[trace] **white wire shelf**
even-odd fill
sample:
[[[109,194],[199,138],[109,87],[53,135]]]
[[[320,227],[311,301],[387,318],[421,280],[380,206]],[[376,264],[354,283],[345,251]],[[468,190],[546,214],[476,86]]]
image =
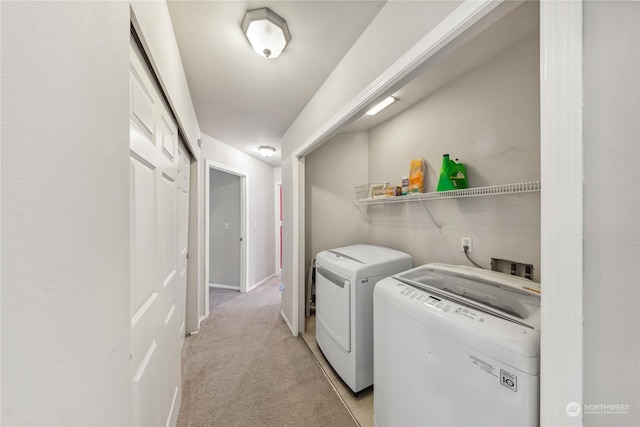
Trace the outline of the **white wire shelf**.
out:
[[[352,202],[353,204],[360,205],[369,205],[395,203],[402,203],[420,201],[484,196],[537,192],[541,190],[541,181],[519,183],[494,185],[492,186],[478,187],[459,190],[425,193],[416,193],[404,196],[359,199]]]
[[[359,211],[363,217],[367,217],[366,211],[368,206],[397,203],[404,203],[419,202],[424,211],[431,219],[439,232],[442,232],[441,226],[436,221],[425,202],[435,200],[501,195],[537,192],[541,190],[541,181],[539,181],[497,185],[439,192],[423,193],[419,193],[403,196],[376,198],[359,199],[352,202]]]

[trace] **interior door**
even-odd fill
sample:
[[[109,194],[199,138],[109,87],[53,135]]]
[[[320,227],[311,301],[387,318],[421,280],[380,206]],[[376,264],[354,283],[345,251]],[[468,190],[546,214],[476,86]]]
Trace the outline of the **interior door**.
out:
[[[180,407],[180,367],[181,329],[184,322],[184,310],[180,298],[180,271],[182,263],[180,256],[179,209],[181,176],[179,172],[180,154],[177,126],[147,68],[141,53],[132,38],[130,61],[130,207],[130,245],[131,271],[130,286],[131,366],[133,401],[133,425],[175,425]]]

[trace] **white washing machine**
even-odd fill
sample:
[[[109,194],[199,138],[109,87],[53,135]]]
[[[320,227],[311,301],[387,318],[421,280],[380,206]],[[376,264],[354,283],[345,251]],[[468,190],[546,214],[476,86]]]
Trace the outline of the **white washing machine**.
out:
[[[383,280],[376,285],[374,296],[374,417],[376,426],[537,426],[539,421],[540,288],[537,284],[527,279],[470,267],[439,264],[427,264]]]
[[[411,255],[385,247],[366,245],[354,245],[321,252],[316,256],[316,340],[323,353],[333,368],[355,394],[373,383],[373,293],[375,284],[381,279],[413,267]]]

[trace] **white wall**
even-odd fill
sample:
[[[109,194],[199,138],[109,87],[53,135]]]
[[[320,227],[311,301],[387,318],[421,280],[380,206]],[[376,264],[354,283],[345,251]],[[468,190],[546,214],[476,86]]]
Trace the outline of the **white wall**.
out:
[[[629,415],[584,413],[584,425],[631,426],[640,425],[640,330],[639,303],[640,242],[640,79],[640,2],[594,2],[586,1],[584,5],[584,309],[584,390],[583,403],[588,404],[629,404]]]
[[[275,273],[275,230],[273,224],[275,223],[274,168],[267,164],[250,156],[207,135],[202,134],[202,155],[204,163],[212,161],[247,173],[249,186],[248,190],[249,196],[247,211],[249,226],[247,240],[249,247],[247,266],[249,272],[247,289],[251,289],[256,284]]]
[[[2,262],[2,425],[127,425],[131,422],[129,295],[129,6],[127,2],[11,2],[2,4]]]
[[[293,325],[298,323],[294,317],[293,307],[294,295],[294,284],[298,284],[296,279],[298,272],[294,271],[295,265],[293,261],[296,252],[297,242],[294,238],[294,227],[295,229],[293,210],[293,198],[295,193],[293,186],[295,182],[292,178],[294,173],[293,170],[293,156],[287,156],[282,162],[282,275],[281,280],[284,287],[282,293],[280,305],[282,315],[294,335],[298,334],[297,328]]]
[[[190,186],[190,194],[196,197],[190,197],[189,216],[189,254],[191,254],[188,259],[186,313],[186,332],[190,333],[199,329],[200,319],[205,313],[204,277],[205,271],[205,240],[204,232],[205,228],[204,205],[204,180],[205,172],[201,161],[195,161],[191,163]],[[200,153],[200,146],[197,151]],[[202,158],[199,153],[198,158]]]
[[[280,199],[282,191],[282,167],[275,167],[274,170],[274,219],[275,235],[276,243],[275,241],[276,261],[276,273],[281,274],[281,268],[282,260],[280,259],[282,255],[282,251],[281,247],[282,243],[281,230],[281,213],[282,203]]]
[[[131,422],[131,404],[129,346],[129,39],[132,12],[140,35],[194,155],[199,158],[197,143],[199,132],[165,2],[45,2],[12,2],[2,4],[2,153],[3,157],[2,234],[2,424],[11,425],[125,425]],[[197,244],[190,249],[190,260],[202,257]],[[198,228],[191,235],[200,235]]]

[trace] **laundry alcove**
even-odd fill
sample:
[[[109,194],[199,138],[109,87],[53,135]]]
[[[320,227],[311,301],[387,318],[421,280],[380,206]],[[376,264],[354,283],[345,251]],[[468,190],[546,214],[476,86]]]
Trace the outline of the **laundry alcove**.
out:
[[[539,12],[537,2],[525,2],[490,25],[484,20],[475,25],[483,27],[477,34],[432,61],[420,75],[392,94],[400,100],[375,117],[364,116],[343,127],[320,147],[305,157],[306,266],[319,251],[348,244],[367,243],[388,246],[411,253],[416,263],[439,262],[454,264],[469,264],[458,244],[461,235],[474,238],[473,258],[487,269],[492,257],[530,263],[535,266],[534,280],[540,281],[540,193],[516,194],[478,198],[429,201],[429,212],[440,224],[436,227],[419,203],[394,203],[357,209],[351,204],[356,198],[354,187],[370,182],[387,182],[398,187],[402,177],[408,175],[410,159],[422,157],[427,163],[425,192],[435,192],[439,174],[441,156],[446,153],[459,158],[467,165],[470,188],[540,180],[540,139]]]

